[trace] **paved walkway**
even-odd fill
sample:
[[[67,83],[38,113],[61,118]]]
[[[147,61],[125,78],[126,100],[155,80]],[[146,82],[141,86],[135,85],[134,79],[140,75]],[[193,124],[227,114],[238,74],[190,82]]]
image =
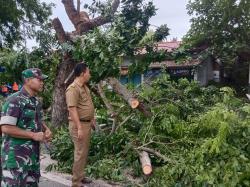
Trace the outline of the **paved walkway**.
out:
[[[52,181],[46,178],[42,177],[39,184],[39,187],[68,187],[71,185],[64,185],[60,183]]]
[[[72,176],[68,174],[64,174],[56,172],[46,172],[45,170],[47,166],[51,164],[56,163],[55,161],[51,160],[49,155],[48,154],[45,154],[41,155],[41,175],[42,177],[40,182],[39,187],[70,187],[71,185],[71,178]],[[101,180],[92,180],[94,181],[90,184],[84,185],[86,187],[121,187],[121,185],[117,184],[110,184],[105,181]]]

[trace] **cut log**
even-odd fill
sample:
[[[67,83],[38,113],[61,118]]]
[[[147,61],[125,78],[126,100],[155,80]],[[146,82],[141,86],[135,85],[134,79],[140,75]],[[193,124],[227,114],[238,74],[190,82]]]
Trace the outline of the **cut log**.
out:
[[[132,93],[123,85],[115,78],[108,78],[108,82],[112,87],[115,92],[122,96],[127,103],[134,109],[138,107],[140,103],[139,103],[138,99],[134,97]]]
[[[150,175],[152,172],[152,168],[151,161],[149,157],[149,154],[145,151],[143,151],[139,153],[139,156],[143,172],[145,175]]]
[[[128,101],[132,109],[133,108],[134,109],[138,107],[140,103],[139,103],[138,99],[134,98],[130,98]]]
[[[149,153],[153,154],[158,157],[162,159],[164,162],[175,163],[175,161],[168,158],[157,151],[154,150],[150,148],[145,147],[136,148],[139,149],[137,150],[145,151]]]

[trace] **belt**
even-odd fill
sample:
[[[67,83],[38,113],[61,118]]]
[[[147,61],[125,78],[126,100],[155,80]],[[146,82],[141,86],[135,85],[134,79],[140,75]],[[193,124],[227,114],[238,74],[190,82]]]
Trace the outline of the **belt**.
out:
[[[91,122],[91,120],[80,119],[80,122]],[[72,119],[70,118],[67,119],[70,121],[72,121]]]
[[[91,122],[91,120],[80,119],[81,122]]]

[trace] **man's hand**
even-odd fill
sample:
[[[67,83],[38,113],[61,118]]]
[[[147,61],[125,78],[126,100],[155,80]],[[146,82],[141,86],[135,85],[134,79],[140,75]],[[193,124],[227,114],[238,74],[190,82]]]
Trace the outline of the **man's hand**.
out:
[[[77,130],[78,134],[78,140],[82,140],[83,139],[83,135],[84,133],[82,128],[80,127],[78,127],[78,132]]]
[[[45,136],[43,132],[36,132],[38,133],[33,133],[32,138],[34,141],[44,142],[45,138]]]
[[[46,128],[45,133],[44,131],[45,137],[46,142],[48,142],[52,140],[52,133],[49,128]]]

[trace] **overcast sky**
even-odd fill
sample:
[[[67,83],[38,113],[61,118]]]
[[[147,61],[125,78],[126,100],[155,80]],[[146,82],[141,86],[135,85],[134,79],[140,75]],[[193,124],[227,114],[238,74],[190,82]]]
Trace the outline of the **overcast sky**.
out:
[[[170,35],[168,38],[168,40],[172,39],[173,37],[177,37],[179,41],[185,35],[188,30],[190,26],[189,20],[190,18],[187,14],[186,5],[188,2],[188,0],[153,0],[153,2],[158,10],[156,16],[152,17],[150,21],[150,24],[154,25],[159,26],[163,24],[167,24],[170,29]],[[60,19],[66,31],[71,31],[74,29],[73,26],[67,16],[63,5],[60,0],[43,0],[41,1],[48,2],[53,2],[56,6],[53,10],[53,14],[52,18],[57,17]],[[92,0],[82,0],[82,6],[84,5],[83,4],[92,2]],[[28,44],[28,46],[31,46],[35,43],[31,41]]]

